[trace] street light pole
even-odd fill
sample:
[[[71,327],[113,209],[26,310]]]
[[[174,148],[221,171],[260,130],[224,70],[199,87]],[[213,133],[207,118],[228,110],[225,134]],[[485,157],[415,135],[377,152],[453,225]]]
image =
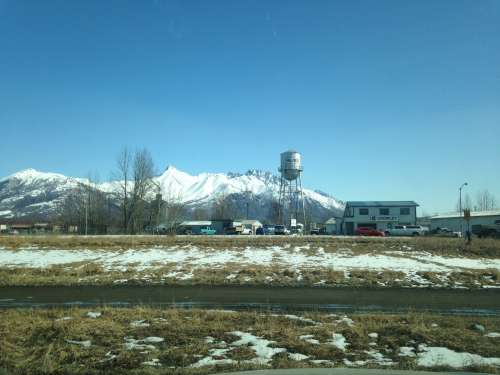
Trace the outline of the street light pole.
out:
[[[463,236],[463,228],[462,223],[463,225],[462,214],[463,216],[462,207],[462,188],[468,185],[467,181],[466,183],[465,181],[459,188],[459,208],[460,226],[460,231]]]

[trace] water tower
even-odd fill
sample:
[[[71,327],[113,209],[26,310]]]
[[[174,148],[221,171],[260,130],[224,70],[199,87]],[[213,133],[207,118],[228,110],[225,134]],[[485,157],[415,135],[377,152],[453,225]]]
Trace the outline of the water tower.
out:
[[[300,153],[292,150],[284,151],[280,156],[280,168],[278,169],[281,174],[279,197],[279,219],[282,224],[289,226],[299,222],[305,225],[305,210],[301,179],[302,168],[301,155]]]

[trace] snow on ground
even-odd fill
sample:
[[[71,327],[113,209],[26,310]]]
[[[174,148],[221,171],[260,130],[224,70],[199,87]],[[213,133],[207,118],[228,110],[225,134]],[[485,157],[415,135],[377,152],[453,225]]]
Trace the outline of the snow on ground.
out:
[[[433,285],[431,281],[420,276],[416,272],[435,272],[443,285],[448,285],[448,273],[456,271],[469,270],[500,269],[500,259],[476,259],[457,257],[445,257],[422,251],[390,251],[362,254],[356,254],[346,248],[335,252],[315,251],[307,246],[295,247],[288,245],[259,248],[254,247],[221,249],[199,248],[192,245],[185,246],[159,247],[144,249],[114,250],[77,250],[24,248],[19,250],[9,250],[0,248],[0,264],[5,267],[28,267],[41,268],[57,265],[70,265],[74,267],[81,267],[86,263],[94,263],[100,265],[107,271],[125,271],[132,268],[139,272],[167,265],[175,265],[176,269],[167,273],[162,277],[180,280],[188,280],[194,277],[193,271],[201,269],[221,269],[225,267],[246,266],[278,266],[295,272],[298,281],[302,278],[301,272],[320,267],[343,272],[346,278],[350,278],[350,271],[359,269],[380,272],[387,270],[396,270],[406,274],[405,279],[412,285],[424,286]],[[231,271],[226,278],[229,282],[238,275]],[[489,285],[492,281],[484,279],[485,286],[494,287],[499,285]],[[267,283],[273,283],[275,278],[267,275]],[[116,283],[126,283],[127,279],[119,279]],[[456,283],[455,287],[461,287]]]
[[[486,336],[490,338],[500,338],[500,333],[495,332],[491,332],[485,335]]]
[[[70,344],[79,345],[83,347],[88,348],[91,346],[91,341],[89,340],[82,341],[70,340],[65,340],[66,342]]]
[[[408,253],[392,251],[374,254],[354,254],[350,251],[343,251],[331,253],[317,252],[312,254],[307,252],[297,252],[281,246],[274,246],[266,248],[224,249],[200,249],[194,246],[186,247],[174,246],[167,248],[133,249],[124,251],[116,250],[61,250],[28,249],[14,250],[0,249],[0,263],[5,266],[16,267],[24,266],[29,267],[44,267],[63,264],[81,262],[94,262],[102,265],[109,270],[124,270],[130,265],[135,265],[139,271],[152,267],[172,263],[185,266],[202,267],[223,266],[230,263],[238,263],[248,265],[268,265],[273,263],[292,268],[325,266],[338,270],[365,269],[379,270],[394,269],[405,272],[426,271],[447,272],[463,268],[468,269],[500,269],[500,259],[476,259],[452,257],[444,257],[421,251]]]
[[[154,346],[150,344],[156,343],[159,343],[164,341],[164,339],[160,337],[147,337],[143,339],[136,339],[129,337],[125,337],[124,339],[125,343],[124,344],[124,348],[127,350],[154,350],[157,348]]]
[[[303,335],[299,336],[299,339],[303,340],[311,344],[315,345],[319,345],[320,343],[320,341],[316,339],[314,339],[314,335]]]
[[[273,341],[267,340],[249,333],[238,331],[234,331],[230,333],[241,338],[231,344],[234,346],[249,346],[256,354],[257,358],[253,359],[252,361],[259,364],[267,364],[272,358],[276,354],[288,351],[284,348],[269,347],[269,345],[274,343]]]
[[[349,343],[347,342],[345,337],[341,334],[337,333],[333,333],[332,335],[332,339],[326,342],[329,344],[330,344],[343,351],[345,351],[349,345]]]
[[[290,314],[280,315],[282,314],[271,314],[271,316],[280,317],[285,317],[292,320],[296,320],[311,324],[315,325],[319,323],[311,319],[302,317],[296,315]]]
[[[429,347],[422,343],[419,347],[420,353],[417,354],[417,364],[423,367],[446,366],[457,368],[464,368],[470,366],[476,366],[487,365],[500,366],[500,358],[491,357],[493,358],[483,357],[477,354],[465,353],[459,353],[445,347]]]

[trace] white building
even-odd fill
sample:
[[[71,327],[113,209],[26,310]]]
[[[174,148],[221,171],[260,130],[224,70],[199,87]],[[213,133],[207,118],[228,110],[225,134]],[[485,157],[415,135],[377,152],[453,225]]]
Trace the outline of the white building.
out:
[[[331,217],[333,218],[328,219],[324,224],[325,232],[325,234],[329,234],[329,235],[338,233],[337,220],[338,219]]]
[[[263,225],[260,221],[256,220],[241,220],[241,223],[245,229],[250,229],[255,236],[257,229],[262,227]]]
[[[368,227],[383,231],[396,225],[416,225],[416,209],[419,205],[413,201],[347,201],[340,230],[342,234],[350,235],[354,234],[355,230],[360,227]]]
[[[430,228],[431,230],[435,230],[439,228],[447,228],[453,231],[465,233],[467,230],[467,223],[463,216],[458,212],[452,212],[454,213],[435,215],[430,218],[431,223]],[[470,226],[477,225],[494,225],[500,223],[500,210],[494,210],[490,211],[471,211]]]

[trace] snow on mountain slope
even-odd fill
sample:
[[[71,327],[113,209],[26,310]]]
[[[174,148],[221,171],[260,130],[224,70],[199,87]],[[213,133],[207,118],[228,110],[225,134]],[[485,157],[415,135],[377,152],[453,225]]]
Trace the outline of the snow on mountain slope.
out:
[[[155,179],[161,186],[164,197],[171,197],[189,203],[199,203],[209,201],[218,196],[223,195],[239,194],[266,195],[270,198],[273,197],[277,198],[279,190],[279,177],[268,172],[256,171],[257,170],[249,171],[244,175],[231,173],[227,174],[219,173],[203,173],[196,176],[190,175],[171,166],[169,166],[163,174]],[[323,193],[322,194],[308,189],[304,189],[304,195],[306,199],[313,200],[317,202],[326,208],[339,210],[343,210],[343,203]]]
[[[228,173],[202,173],[198,175],[191,175],[170,166],[160,175],[155,177],[155,181],[161,188],[164,199],[175,199],[186,203],[189,207],[194,208],[199,206],[208,207],[214,200],[222,195],[227,196],[233,196],[238,201],[253,199],[259,200],[261,209],[265,206],[264,201],[270,202],[271,198],[277,198],[279,189],[279,177],[269,172],[253,170],[244,174]],[[88,179],[74,178],[55,173],[40,172],[33,169],[27,169],[4,178],[0,179],[0,218],[35,215],[43,216],[55,214],[66,196],[83,184],[88,184]],[[343,203],[328,195],[320,192],[304,189],[304,196],[307,203],[317,210],[329,210],[338,213],[343,209]],[[100,183],[96,187],[106,193],[114,193],[120,185],[119,181]]]
[[[33,169],[26,169],[1,179],[0,180],[0,217],[9,218],[17,216],[44,216],[56,214],[57,210],[67,193],[77,188],[82,183],[86,183],[87,180],[68,177],[60,174],[40,172]]]

